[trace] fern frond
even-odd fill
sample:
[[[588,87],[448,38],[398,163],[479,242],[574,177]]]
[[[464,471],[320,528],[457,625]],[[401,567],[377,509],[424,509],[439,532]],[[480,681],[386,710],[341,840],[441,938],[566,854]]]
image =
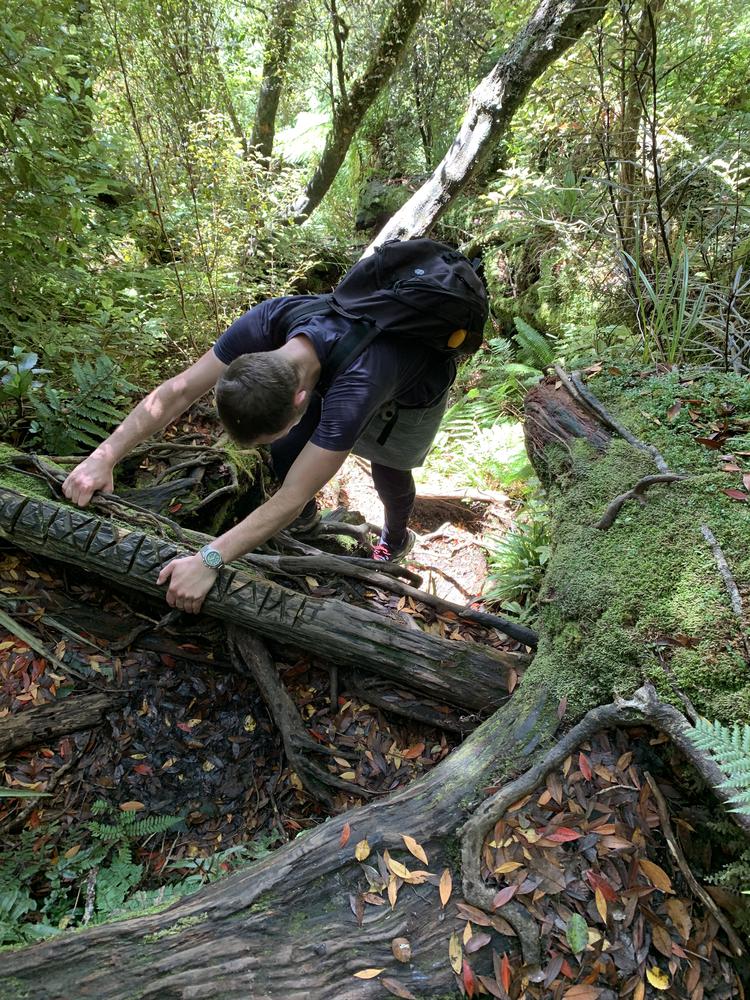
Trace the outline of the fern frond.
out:
[[[750,813],[750,725],[735,724],[731,729],[718,722],[711,722],[702,718],[697,720],[695,728],[689,732],[691,740],[698,749],[712,755],[726,776],[720,787],[734,790],[734,794],[730,796],[730,800],[735,806],[737,812]]]

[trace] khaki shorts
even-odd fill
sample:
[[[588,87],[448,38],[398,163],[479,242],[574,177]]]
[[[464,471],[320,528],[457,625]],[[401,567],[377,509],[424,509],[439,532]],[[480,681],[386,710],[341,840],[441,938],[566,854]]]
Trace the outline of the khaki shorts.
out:
[[[352,449],[353,454],[386,467],[402,470],[410,470],[423,464],[437,433],[448,402],[449,390],[447,389],[441,398],[428,408],[397,408],[395,403],[385,404],[371,420]],[[399,414],[384,444],[378,444],[378,438],[391,420],[396,409]]]

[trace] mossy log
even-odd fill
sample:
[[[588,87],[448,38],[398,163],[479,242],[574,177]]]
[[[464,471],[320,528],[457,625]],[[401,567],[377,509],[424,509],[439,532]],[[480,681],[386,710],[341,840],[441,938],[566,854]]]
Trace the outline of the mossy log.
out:
[[[524,657],[484,648],[470,642],[453,642],[405,627],[384,616],[337,600],[304,596],[255,574],[229,566],[221,571],[204,604],[205,614],[248,628],[272,640],[293,645],[332,661],[356,666],[447,703],[475,712],[492,710],[507,697],[510,669],[524,664]],[[0,535],[23,549],[71,564],[140,592],[163,597],[164,588],[156,585],[157,572],[170,560],[186,553],[175,544],[142,531],[133,530],[88,512],[0,487]]]

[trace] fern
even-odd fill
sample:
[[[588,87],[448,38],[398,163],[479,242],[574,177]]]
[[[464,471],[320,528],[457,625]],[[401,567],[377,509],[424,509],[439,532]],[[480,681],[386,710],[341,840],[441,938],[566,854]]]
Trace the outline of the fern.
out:
[[[45,385],[44,396],[35,396],[32,401],[36,416],[31,428],[34,433],[39,434],[48,452],[64,454],[95,447],[125,415],[121,405],[126,394],[137,391],[137,387],[121,376],[115,363],[106,355],[100,355],[94,363],[74,360],[71,365],[72,388],[65,391]]]
[[[695,727],[690,733],[690,737],[698,749],[712,754],[726,777],[720,786],[734,791],[728,800],[735,805],[735,812],[750,813],[750,725],[735,724],[731,729],[718,722],[710,722],[705,719],[699,719]]]

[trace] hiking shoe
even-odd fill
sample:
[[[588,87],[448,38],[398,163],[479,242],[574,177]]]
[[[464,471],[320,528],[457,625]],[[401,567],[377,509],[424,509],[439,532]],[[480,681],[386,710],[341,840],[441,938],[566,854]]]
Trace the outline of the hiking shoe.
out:
[[[416,541],[416,535],[412,530],[407,528],[405,539],[400,545],[394,546],[384,541],[382,537],[377,545],[373,547],[372,555],[372,559],[376,561],[388,561],[393,562],[402,560],[412,549]]]
[[[313,501],[310,505],[306,505],[301,514],[289,525],[287,530],[295,535],[310,533],[320,522],[321,516],[316,503]]]

